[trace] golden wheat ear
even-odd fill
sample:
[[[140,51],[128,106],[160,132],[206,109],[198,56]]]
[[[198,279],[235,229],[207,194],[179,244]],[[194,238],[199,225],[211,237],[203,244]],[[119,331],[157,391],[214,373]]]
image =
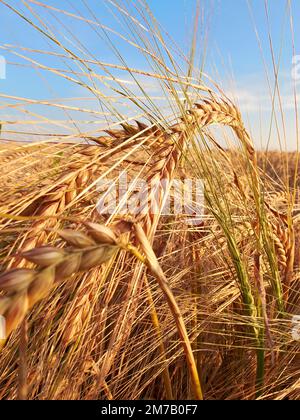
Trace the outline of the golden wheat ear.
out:
[[[85,222],[88,229],[88,234],[70,230],[60,230],[56,233],[71,247],[64,249],[46,246],[32,249],[23,253],[22,257],[38,266],[34,269],[22,268],[17,268],[3,273],[0,277],[0,289],[8,295],[0,298],[0,315],[4,316],[6,320],[6,333],[7,337],[17,328],[24,318],[28,310],[32,308],[37,302],[45,298],[58,283],[69,278],[78,273],[89,270],[106,262],[112,257],[118,248],[117,238],[114,232],[108,227],[93,223]]]

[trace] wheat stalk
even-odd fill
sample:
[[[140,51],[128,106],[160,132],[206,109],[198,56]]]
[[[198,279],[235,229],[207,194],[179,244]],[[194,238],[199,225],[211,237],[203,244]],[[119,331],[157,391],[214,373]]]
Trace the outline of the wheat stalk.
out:
[[[146,256],[146,263],[152,274],[156,277],[160,287],[165,296],[174,318],[180,338],[181,338],[187,361],[187,363],[191,376],[195,398],[199,400],[203,400],[203,394],[198,372],[190,341],[185,325],[180,309],[176,301],[166,278],[161,268],[150,244],[141,226],[138,223],[135,227],[135,232],[137,237]]]

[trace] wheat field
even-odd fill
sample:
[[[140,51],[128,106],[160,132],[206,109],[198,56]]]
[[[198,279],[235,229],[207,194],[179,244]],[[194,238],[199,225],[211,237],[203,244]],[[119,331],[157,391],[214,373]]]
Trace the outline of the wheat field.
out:
[[[2,45],[2,49],[12,52],[29,66],[78,86],[97,100],[97,108],[36,99],[0,95],[5,114],[18,107],[21,116],[11,125],[1,116],[0,157],[1,161],[0,220],[0,314],[5,322],[5,335],[0,342],[0,399],[58,400],[300,400],[300,337],[299,328],[300,304],[299,203],[298,152],[261,150],[257,147],[239,105],[194,63],[196,35],[192,40],[189,52],[178,52],[144,1],[108,1],[116,14],[126,22],[128,31],[118,32],[101,24],[96,16],[71,13],[37,1],[24,2],[26,10],[1,0],[1,4],[56,48],[50,51]],[[74,19],[98,32],[118,54],[121,64],[92,56],[79,41],[69,44],[36,15],[40,9],[66,19]],[[127,61],[114,37],[128,44],[149,62],[149,70],[136,68]],[[149,80],[159,85],[160,98],[151,95],[146,88]],[[44,54],[61,61],[61,67],[43,63]],[[51,112],[58,109],[69,122],[57,123]],[[87,122],[82,128],[73,116],[75,111]],[[46,117],[34,110],[34,106],[46,106]],[[125,193],[120,188],[125,173],[128,183]],[[100,126],[91,123],[92,114]],[[112,201],[114,206],[99,207]],[[131,7],[139,13],[135,19]]]

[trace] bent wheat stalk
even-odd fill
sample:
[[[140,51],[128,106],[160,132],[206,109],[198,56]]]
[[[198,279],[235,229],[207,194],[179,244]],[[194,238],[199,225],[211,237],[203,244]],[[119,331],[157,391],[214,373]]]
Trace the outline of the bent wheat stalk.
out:
[[[142,228],[139,224],[135,224],[135,230],[136,236],[146,257],[146,261],[145,262],[148,268],[158,281],[159,285],[165,296],[175,321],[178,332],[181,339],[191,377],[195,398],[199,400],[203,400],[203,395],[199,377],[196,363],[188,335],[180,309],[176,301],[165,276],[159,264],[151,246]]]

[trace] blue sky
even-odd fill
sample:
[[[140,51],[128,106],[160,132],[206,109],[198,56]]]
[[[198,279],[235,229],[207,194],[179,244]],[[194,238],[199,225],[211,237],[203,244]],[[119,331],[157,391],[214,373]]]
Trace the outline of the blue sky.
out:
[[[270,123],[275,121],[272,117],[272,91],[274,87],[274,76],[269,39],[269,26],[276,62],[280,62],[279,71],[279,79],[285,117],[287,144],[288,148],[294,149],[296,144],[295,123],[293,104],[293,80],[291,76],[293,51],[288,0],[201,0],[201,22],[197,58],[199,62],[205,50],[205,71],[239,102],[246,121],[251,127],[257,145],[266,146],[270,133],[271,147],[278,147],[278,132],[274,129],[270,130]],[[59,48],[25,22],[2,3],[0,3],[1,24],[0,29],[0,46],[5,46],[0,53],[7,61],[7,78],[0,81],[0,90],[1,94],[40,100],[85,97],[84,108],[99,109],[97,103],[89,101],[89,93],[82,88],[57,76],[35,68],[22,58],[13,54],[10,50],[26,55],[44,65],[58,69],[67,68],[67,62],[53,56],[22,51],[19,47],[58,52]],[[100,39],[94,28],[87,23],[42,7],[35,1],[25,1],[37,15],[33,15],[25,6],[21,0],[4,0],[9,4],[40,25],[41,21],[46,22],[52,32],[80,55],[83,52],[78,49],[79,42],[85,47],[87,55],[98,60],[118,64],[118,58],[104,41]],[[184,52],[189,52],[196,5],[196,0],[148,0],[148,4],[161,26]],[[94,20],[96,16],[102,23],[124,34],[129,30],[108,0],[48,0],[44,1],[46,5]],[[69,115],[76,120],[76,116],[71,110],[68,115],[60,109],[26,106],[22,110],[22,118],[32,120],[42,117],[66,121]],[[148,70],[146,61],[136,50],[123,41],[112,36],[130,66]],[[300,55],[299,34],[300,4],[298,0],[291,0],[294,23],[295,52]],[[16,109],[4,108],[6,103],[16,103],[10,99],[0,97],[2,120],[11,120],[16,117]],[[283,138],[283,125],[279,116],[279,126],[278,130]],[[68,124],[58,124],[57,130],[66,129]],[[265,64],[269,73],[271,91],[268,85]],[[122,6],[126,6],[130,1],[117,1]],[[27,108],[31,112],[38,113],[39,117],[27,113]],[[74,99],[68,104],[78,105]],[[208,41],[203,41],[205,33]],[[91,120],[92,114],[85,118]],[[263,51],[262,55],[259,42]]]

